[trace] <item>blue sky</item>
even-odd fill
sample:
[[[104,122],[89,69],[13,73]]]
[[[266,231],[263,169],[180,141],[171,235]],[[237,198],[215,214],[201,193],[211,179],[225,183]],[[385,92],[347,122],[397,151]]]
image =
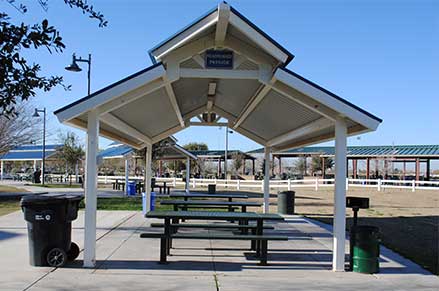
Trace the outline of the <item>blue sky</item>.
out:
[[[405,0],[331,1],[327,0],[279,1],[249,1],[227,1],[297,57],[287,67],[385,120],[376,132],[349,139],[349,145],[402,144],[439,144],[439,101],[439,1]],[[97,22],[89,19],[76,10],[69,8],[60,1],[50,1],[48,13],[41,9],[35,0],[23,1],[29,8],[27,15],[21,15],[2,0],[2,8],[15,20],[35,22],[46,18],[60,30],[67,48],[64,53],[51,55],[45,51],[29,54],[29,59],[40,62],[45,73],[64,76],[66,83],[72,85],[72,91],[66,92],[59,88],[47,93],[40,93],[32,102],[39,106],[46,106],[49,111],[49,124],[52,142],[56,136],[56,131],[68,129],[59,123],[51,112],[86,95],[86,73],[71,73],[64,70],[65,66],[71,62],[71,53],[76,52],[80,57],[92,52],[92,92],[97,90],[150,65],[150,60],[147,53],[149,49],[217,5],[219,1],[135,1],[95,0],[90,2],[105,15],[109,23],[108,28],[98,28]],[[206,142],[212,149],[224,149],[224,130],[210,128],[190,128],[175,135],[182,145],[190,141]],[[259,145],[234,132],[229,138],[230,148],[253,149]],[[108,140],[102,140],[101,147],[108,144]],[[84,133],[76,131],[82,138]]]

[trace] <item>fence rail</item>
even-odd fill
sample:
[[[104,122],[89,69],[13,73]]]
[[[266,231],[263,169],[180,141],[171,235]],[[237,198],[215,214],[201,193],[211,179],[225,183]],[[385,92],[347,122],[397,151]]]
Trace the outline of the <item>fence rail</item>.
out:
[[[412,191],[421,190],[439,190],[439,181],[426,181],[404,180],[365,179],[356,179],[348,178],[346,182],[346,189],[353,188],[374,188],[380,191],[387,189],[408,189]],[[214,184],[220,187],[239,190],[252,189],[259,189],[263,192],[264,180],[235,180],[213,179],[191,178],[189,184],[189,188],[206,187],[210,184]],[[317,191],[321,188],[333,187],[336,179],[324,179],[316,178],[314,179],[292,180],[293,179],[283,180],[270,180],[270,189],[287,190],[292,190],[296,188],[313,188]],[[174,186],[185,186],[185,181],[181,178],[165,178],[157,177],[156,182],[167,182]],[[98,182],[106,184],[112,183],[117,180],[121,181],[125,181],[125,176],[98,176]],[[133,176],[128,180],[143,180],[143,177]]]

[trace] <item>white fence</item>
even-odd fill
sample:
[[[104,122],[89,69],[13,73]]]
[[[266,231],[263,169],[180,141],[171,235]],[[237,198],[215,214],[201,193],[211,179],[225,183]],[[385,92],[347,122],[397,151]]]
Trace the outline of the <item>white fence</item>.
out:
[[[398,189],[408,189],[414,192],[416,189],[429,190],[439,190],[439,181],[392,180],[374,179],[354,179],[348,178],[346,185],[347,190],[351,187],[374,188],[380,191],[393,188]],[[258,189],[262,191],[264,184],[263,180],[235,180],[213,179],[208,179],[190,178],[189,188],[206,187],[210,184],[214,184],[218,187],[221,187],[229,189],[244,190]],[[270,180],[270,189],[287,190],[292,190],[296,188],[312,188],[317,191],[321,188],[333,187],[335,179],[324,179],[317,178],[313,179],[295,180],[290,179],[286,180]],[[184,187],[185,183],[182,178],[156,178],[156,182],[166,182],[175,187],[180,186]],[[125,181],[125,176],[98,176],[98,182],[106,184],[112,183],[117,180],[121,181]],[[129,177],[130,180],[143,180],[143,177]]]

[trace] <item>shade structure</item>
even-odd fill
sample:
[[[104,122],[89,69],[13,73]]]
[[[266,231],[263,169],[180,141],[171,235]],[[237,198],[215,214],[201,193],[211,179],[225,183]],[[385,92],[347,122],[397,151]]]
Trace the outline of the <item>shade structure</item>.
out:
[[[292,148],[333,139],[338,131],[338,154],[345,157],[346,145],[342,141],[346,136],[376,130],[381,119],[286,68],[294,56],[227,3],[220,3],[217,7],[184,29],[149,51],[153,65],[56,111],[57,116],[60,122],[87,130],[90,142],[87,161],[92,162],[95,155],[96,127],[101,135],[136,148],[149,148],[155,143],[189,126],[208,125],[226,125],[265,147],[266,168],[270,162],[270,151]],[[268,212],[269,180],[266,176],[264,190],[264,203]],[[333,270],[342,270],[342,254],[338,251]],[[338,231],[336,240],[337,250],[341,250],[345,240]],[[343,221],[345,210],[337,206],[336,221]],[[92,266],[94,249],[86,256],[85,265]],[[337,187],[337,203],[346,195],[342,187]],[[88,194],[95,199],[94,187],[87,188]],[[339,176],[336,183],[345,183],[346,176]],[[94,175],[87,175],[91,180],[85,183],[95,184]],[[93,224],[94,215],[89,213],[90,220]],[[337,230],[343,229],[343,225],[337,225]],[[226,124],[220,120],[227,120]]]

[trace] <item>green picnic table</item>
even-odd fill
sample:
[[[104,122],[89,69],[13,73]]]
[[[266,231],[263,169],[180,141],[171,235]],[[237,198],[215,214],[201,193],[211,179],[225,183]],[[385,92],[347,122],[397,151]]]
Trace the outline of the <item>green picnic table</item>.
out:
[[[160,263],[166,263],[166,258],[169,253],[172,239],[208,239],[231,240],[250,240],[255,241],[256,249],[256,253],[261,259],[261,264],[266,264],[267,260],[267,240],[287,240],[287,236],[263,235],[264,225],[264,221],[270,220],[281,221],[285,219],[277,214],[267,214],[251,212],[224,212],[202,211],[151,211],[145,214],[145,218],[155,218],[164,220],[164,234],[140,234],[143,238],[154,237],[161,239]],[[234,221],[256,221],[256,231],[255,235],[214,234],[206,233],[191,234],[185,233],[184,234],[174,233],[171,226],[171,220],[183,220],[181,219],[196,220],[211,220]]]
[[[204,200],[164,200],[160,202],[163,205],[174,205],[174,211],[178,211],[179,208],[184,208],[182,209],[187,210],[187,208],[205,206],[205,208],[209,208],[209,206],[223,206],[229,208],[229,212],[234,209],[231,207],[241,207],[241,212],[246,212],[247,207],[259,207],[263,204],[259,202],[239,201],[226,201]]]

